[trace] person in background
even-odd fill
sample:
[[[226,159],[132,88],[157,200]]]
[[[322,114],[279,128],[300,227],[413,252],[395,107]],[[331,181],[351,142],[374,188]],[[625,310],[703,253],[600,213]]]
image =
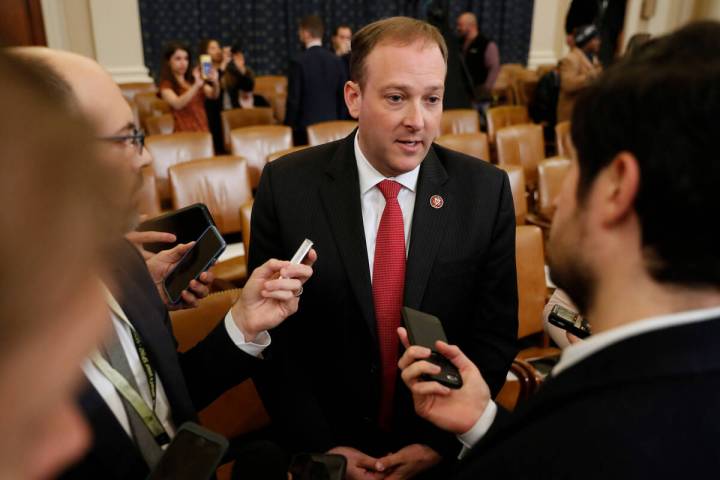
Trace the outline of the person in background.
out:
[[[345,24],[341,24],[336,27],[332,36],[331,37],[333,52],[342,60],[345,67],[346,77],[349,77],[349,70],[351,47],[352,30],[350,26]]]
[[[472,12],[464,12],[457,18],[456,29],[463,42],[462,47],[465,64],[472,79],[476,102],[490,98],[492,90],[500,70],[500,60],[499,49],[494,41],[486,37],[479,31],[477,17]]]
[[[209,132],[208,119],[204,105],[206,99],[217,99],[220,93],[220,89],[217,70],[213,68],[204,80],[199,67],[193,67],[188,47],[178,43],[172,43],[167,46],[163,56],[163,63],[161,71],[161,80],[159,86],[161,98],[170,104],[172,108],[176,132],[189,131],[202,131]]]
[[[53,477],[60,469],[80,456],[91,441],[89,429],[73,400],[83,379],[79,365],[106,332],[104,301],[95,276],[107,267],[102,258],[109,242],[122,233],[119,208],[122,184],[131,181],[120,172],[99,162],[96,156],[96,142],[87,123],[77,116],[77,109],[67,101],[66,91],[54,96],[53,80],[6,49],[0,52],[0,100],[4,113],[0,119],[0,141],[4,146],[0,155],[0,200],[4,208],[0,220],[0,356],[0,478],[20,480]]]
[[[203,39],[200,44],[199,52],[210,56],[214,69],[217,73],[220,87],[217,97],[206,97],[205,102],[205,109],[208,121],[208,126],[213,138],[214,147],[217,154],[224,153],[224,140],[221,119],[221,113],[223,109],[224,92],[222,88],[222,80],[229,60],[225,56],[219,41],[216,39]]]
[[[263,96],[254,94],[255,75],[252,69],[246,64],[243,50],[242,43],[238,41],[231,46],[231,57],[222,80],[223,86],[229,98],[231,108],[243,108],[266,107],[271,106]]]
[[[575,45],[559,63],[560,88],[557,109],[557,122],[565,121],[570,119],[575,101],[581,91],[602,72],[602,66],[597,57],[600,46],[600,40],[597,28],[593,25],[587,25],[576,29],[574,36]]]

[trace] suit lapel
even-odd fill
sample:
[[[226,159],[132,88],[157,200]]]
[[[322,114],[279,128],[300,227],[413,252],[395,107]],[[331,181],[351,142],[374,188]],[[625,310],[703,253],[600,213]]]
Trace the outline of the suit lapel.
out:
[[[405,305],[419,310],[429,277],[453,204],[452,197],[448,183],[448,175],[437,156],[432,146],[421,166],[416,194],[410,240],[410,246],[406,266],[405,289],[404,299]],[[431,207],[430,199],[435,195],[440,196],[443,202],[440,208]]]
[[[360,200],[359,177],[354,152],[354,134],[349,136],[339,147],[326,172],[326,177],[320,188],[321,197],[329,223],[335,238],[335,242],[363,316],[370,330],[372,336],[376,339],[376,326],[370,276]]]

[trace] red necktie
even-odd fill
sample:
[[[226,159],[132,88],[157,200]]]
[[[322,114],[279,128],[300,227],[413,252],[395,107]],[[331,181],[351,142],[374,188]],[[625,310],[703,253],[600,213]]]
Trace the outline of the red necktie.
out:
[[[389,431],[392,414],[396,380],[399,342],[396,329],[400,326],[401,311],[404,289],[406,253],[403,218],[401,209],[397,200],[397,195],[402,187],[399,183],[384,179],[377,185],[385,198],[386,202],[377,233],[374,260],[372,285],[381,363],[382,385],[379,421],[381,427]]]

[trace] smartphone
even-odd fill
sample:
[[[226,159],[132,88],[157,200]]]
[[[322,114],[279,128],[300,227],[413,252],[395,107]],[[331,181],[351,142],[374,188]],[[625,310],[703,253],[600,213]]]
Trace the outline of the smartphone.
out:
[[[189,251],[188,250],[179,262],[166,278],[164,282],[164,288],[170,302],[174,304],[180,302],[182,291],[188,288],[191,281],[198,278],[200,274],[209,268],[222,253],[226,247],[226,243],[215,226],[209,226]]]
[[[138,227],[136,231],[149,231],[168,232],[176,235],[176,242],[172,243],[156,242],[142,244],[144,249],[151,252],[156,253],[162,250],[170,249],[180,243],[186,243],[197,240],[209,226],[215,226],[214,220],[205,204],[197,203],[192,205],[158,216],[141,223]]]
[[[423,346],[432,350],[432,355],[426,360],[441,367],[441,373],[434,375],[424,375],[420,378],[427,381],[436,381],[449,388],[458,389],[463,385],[462,378],[457,368],[446,358],[441,354],[435,351],[435,344],[438,340],[447,342],[443,327],[439,319],[432,315],[412,309],[408,307],[403,307],[402,312],[403,324],[407,331],[410,344]]]
[[[206,54],[200,55],[201,74],[203,79],[208,79],[210,75],[211,71],[213,67],[211,56]]]
[[[308,254],[314,243],[310,240],[306,238],[302,243],[293,256],[290,261],[290,263],[295,264],[300,264]]]
[[[179,429],[158,463],[147,480],[205,480],[213,477],[220,461],[228,448],[228,441],[222,436],[191,422],[185,422]]]
[[[551,310],[548,320],[550,323],[558,327],[567,331],[580,338],[585,338],[591,335],[591,329],[589,324],[585,318],[579,314],[560,305],[554,305]]]

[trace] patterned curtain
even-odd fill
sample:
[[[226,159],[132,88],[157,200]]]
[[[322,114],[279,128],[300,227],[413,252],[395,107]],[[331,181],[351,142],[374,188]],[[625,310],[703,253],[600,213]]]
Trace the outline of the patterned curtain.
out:
[[[296,30],[299,19],[304,15],[317,14],[323,18],[327,28],[324,44],[328,45],[332,27],[340,23],[348,24],[355,30],[375,20],[396,15],[404,15],[424,19],[430,0],[139,0],[145,62],[156,77],[160,67],[163,47],[168,41],[179,40],[190,45],[192,55],[197,55],[199,41],[204,37],[217,38],[225,46],[242,39],[248,64],[259,74],[285,74],[289,59],[301,49]],[[529,49],[534,0],[447,0],[450,25],[454,27],[457,16],[463,11],[472,11],[478,16],[481,32],[496,41],[500,50],[502,63],[526,63]]]

